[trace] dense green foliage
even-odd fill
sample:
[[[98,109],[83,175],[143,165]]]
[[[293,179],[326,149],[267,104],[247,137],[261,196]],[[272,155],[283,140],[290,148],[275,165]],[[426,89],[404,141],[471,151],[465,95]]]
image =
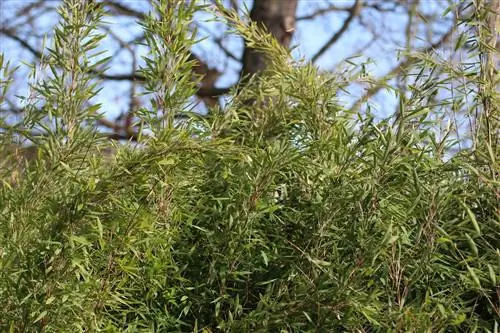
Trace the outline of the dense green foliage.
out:
[[[290,60],[286,51],[254,26],[247,26],[231,13],[216,13],[272,60],[266,72],[237,89],[224,109],[183,123],[174,122],[174,115],[190,109],[189,99],[195,89],[187,54],[191,44],[188,23],[197,7],[190,5],[172,7],[162,1],[155,7],[161,15],[152,15],[143,23],[151,50],[143,70],[153,104],[139,114],[145,131],[137,144],[114,145],[112,156],[100,153],[112,144],[88,123],[98,115],[98,108],[85,104],[98,92],[91,73],[104,61],[90,56],[102,37],[92,29],[101,18],[99,8],[86,2],[68,1],[61,9],[61,20],[54,43],[42,65],[53,70],[33,84],[34,100],[28,101],[29,117],[2,134],[3,144],[21,136],[37,144],[39,156],[26,164],[12,152],[1,173],[0,202],[0,330],[15,332],[336,332],[387,332],[494,331],[498,330],[499,229],[499,190],[496,140],[481,139],[482,144],[446,159],[445,155],[453,141],[438,131],[439,125],[431,116],[461,103],[465,97],[458,93],[440,105],[426,105],[426,93],[452,82],[454,71],[428,55],[415,55],[418,76],[412,78],[413,94],[402,95],[399,117],[376,122],[368,112],[353,114],[335,98],[347,78],[318,72],[314,67]],[[474,73],[461,73],[470,86],[484,84],[484,76],[476,65]],[[477,108],[484,104],[485,89],[477,89]],[[496,111],[496,96],[490,89],[487,95]]]

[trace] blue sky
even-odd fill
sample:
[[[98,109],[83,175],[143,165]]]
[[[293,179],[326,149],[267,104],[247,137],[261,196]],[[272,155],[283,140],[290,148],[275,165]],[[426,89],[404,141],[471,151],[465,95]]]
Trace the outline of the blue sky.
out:
[[[367,67],[372,75],[381,76],[390,70],[397,62],[397,50],[405,47],[404,31],[408,17],[400,10],[380,14],[376,10],[364,9],[361,19],[354,20],[349,29],[337,43],[317,61],[316,65],[322,70],[334,73],[339,72],[344,58],[359,55],[356,61],[361,62],[369,59],[373,61]],[[310,59],[321,47],[341,26],[347,16],[346,12],[334,11],[314,19],[298,21],[292,44],[297,46],[293,53],[293,57]],[[236,61],[226,58],[223,52],[208,39],[193,47],[193,51],[210,65],[224,72],[216,84],[221,87],[226,87],[237,81],[240,68]],[[107,116],[113,118],[128,108],[128,83],[113,82],[105,85],[96,101],[102,102]],[[54,11],[39,11],[32,25],[21,24],[19,30],[28,43],[38,49],[41,47],[40,37],[49,32],[57,21],[57,16]],[[141,34],[140,27],[136,24],[134,18],[118,18],[110,17],[106,19],[112,32],[118,37],[126,41],[132,40]],[[17,10],[33,2],[21,0],[1,0],[0,5],[0,21],[3,28],[17,27],[23,19],[15,16]],[[109,73],[125,73],[130,71],[131,59],[129,52],[114,53],[119,45],[114,38],[107,37],[102,45],[102,49],[109,49],[114,56],[110,65]],[[34,57],[20,47],[19,43],[0,35],[0,50],[14,65],[21,64],[21,61],[32,62]],[[446,30],[448,18],[438,18],[448,1],[434,0],[423,0],[418,8],[422,14],[438,17],[437,24],[430,30],[442,31]],[[300,0],[297,12],[298,17],[312,13],[318,9],[333,5],[340,7],[351,7],[354,1]],[[222,27],[218,23],[208,21],[209,17],[205,14],[197,14],[196,21],[200,24],[200,36],[224,36]],[[388,116],[394,109],[395,99],[389,94],[381,92],[372,100],[380,116]],[[241,55],[243,48],[242,40],[234,36],[226,36],[223,43],[227,49],[237,56]],[[13,88],[18,94],[26,94],[26,70],[24,66],[17,72],[16,83]],[[351,96],[341,96],[347,103],[352,102],[364,93],[363,86],[353,84],[350,88]],[[149,1],[139,0],[129,0],[122,3],[141,12],[149,7]],[[417,38],[426,38],[429,32],[420,27],[416,32],[415,46],[426,45]],[[49,7],[57,6],[58,0],[44,2]],[[370,45],[369,43],[375,33],[380,41]],[[246,1],[247,8],[251,8],[251,1]]]

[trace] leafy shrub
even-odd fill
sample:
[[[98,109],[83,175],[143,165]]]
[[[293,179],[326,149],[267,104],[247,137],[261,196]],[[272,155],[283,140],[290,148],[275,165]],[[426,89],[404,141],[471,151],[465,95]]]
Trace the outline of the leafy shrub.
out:
[[[352,113],[335,98],[346,82],[339,76],[322,74],[310,65],[290,61],[287,52],[253,25],[245,25],[233,13],[219,12],[219,18],[232,22],[234,29],[270,57],[269,69],[233,93],[231,101],[222,112],[176,124],[174,114],[189,109],[189,98],[195,88],[187,55],[190,45],[187,24],[197,7],[191,4],[173,7],[162,1],[156,6],[159,16],[152,15],[143,23],[151,50],[143,70],[153,102],[151,108],[139,114],[145,130],[137,145],[114,145],[112,156],[101,154],[112,145],[89,122],[97,117],[96,108],[87,108],[85,103],[98,92],[91,75],[104,60],[92,60],[90,53],[103,37],[92,30],[102,17],[98,6],[90,2],[68,1],[60,8],[61,19],[53,47],[42,65],[51,67],[52,73],[33,86],[39,100],[30,102],[26,119],[3,133],[4,143],[16,137],[31,140],[38,148],[38,157],[25,163],[9,152],[0,190],[0,300],[0,329],[16,332],[45,331],[168,332],[268,332],[406,331],[419,332],[497,330],[498,320],[499,217],[497,148],[491,144],[447,158],[442,157],[452,143],[436,131],[437,125],[426,118],[435,111],[429,104],[427,114],[418,109],[418,96],[402,99],[399,119],[377,121],[368,113]],[[423,60],[415,65],[426,73],[437,65]],[[480,85],[479,74],[470,81]],[[64,57],[69,47],[74,57]]]

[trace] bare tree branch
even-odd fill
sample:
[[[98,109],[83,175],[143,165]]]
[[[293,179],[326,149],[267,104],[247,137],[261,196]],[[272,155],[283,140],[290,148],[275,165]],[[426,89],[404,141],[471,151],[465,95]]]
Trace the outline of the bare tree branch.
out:
[[[351,108],[351,110],[356,111],[361,107],[361,105],[383,88],[385,83],[397,75],[402,73],[403,71],[416,62],[416,59],[411,57],[405,59],[374,83],[372,87],[368,89],[364,95],[355,102]],[[419,51],[419,52],[424,53],[428,53],[433,51],[441,46],[448,41],[451,37],[454,30],[454,24],[439,40],[432,44],[428,47]]]
[[[132,73],[114,74],[109,74],[94,70],[90,72],[100,79],[111,81],[125,81],[144,82],[146,77],[136,72]],[[9,29],[4,28],[0,28],[0,32],[6,36],[19,43],[24,48],[30,52],[31,54],[40,59],[43,55],[42,52],[38,51],[22,38],[21,38]],[[197,96],[202,97],[216,97],[227,93],[232,87],[218,88],[212,85],[202,85],[197,93]],[[211,73],[211,71],[205,63],[200,60],[196,55],[192,55],[191,59],[197,61],[198,65],[194,69],[197,74],[203,76]]]
[[[115,121],[104,118],[100,118],[96,120],[96,125],[112,130],[112,132],[106,132],[100,133],[104,136],[110,139],[117,140],[126,140],[137,141],[140,135],[136,132],[132,126],[125,123],[124,125],[120,125],[119,120],[119,116]],[[178,121],[187,120],[193,119],[193,117],[203,117],[205,116],[200,114],[186,113],[179,113],[174,115],[174,119]],[[1,110],[8,112],[12,114],[22,114],[25,110],[21,108],[16,107],[9,103],[10,108],[7,110]],[[43,136],[44,134],[40,132],[29,132],[31,136]],[[12,127],[8,125],[2,125],[0,128],[6,130]],[[142,136],[146,136],[143,133]]]
[[[146,18],[146,14],[142,12],[137,11],[118,2],[112,1],[105,1],[103,6],[108,6],[111,10],[117,14],[122,15],[128,16],[135,17],[142,21]]]
[[[344,22],[342,26],[323,46],[312,58],[311,61],[313,63],[327,51],[331,46],[337,42],[340,38],[348,29],[350,25],[353,20],[359,13],[362,7],[362,0],[356,0],[353,6],[349,10],[349,16]]]
[[[295,19],[298,21],[308,20],[313,19],[319,16],[333,12],[350,12],[352,7],[342,7],[335,5],[331,5],[325,8],[321,8],[314,12],[310,14],[299,16]],[[379,3],[364,3],[363,6],[365,8],[370,8],[376,10],[380,12],[391,12],[395,10],[401,3],[397,1],[393,2],[391,7],[387,7],[387,8],[382,5],[386,4],[391,2],[385,0]]]
[[[331,5],[325,8],[321,8],[314,12],[310,14],[299,16],[295,19],[298,21],[307,20],[313,19],[319,16],[332,12],[337,11],[337,12],[342,11],[342,12],[346,11],[348,12],[352,9],[349,7],[340,7],[336,5]]]
[[[20,45],[26,49],[36,57],[41,58],[43,54],[30,45],[29,43],[15,34],[15,32],[10,29],[4,28],[5,27],[0,27],[0,33],[19,43]]]

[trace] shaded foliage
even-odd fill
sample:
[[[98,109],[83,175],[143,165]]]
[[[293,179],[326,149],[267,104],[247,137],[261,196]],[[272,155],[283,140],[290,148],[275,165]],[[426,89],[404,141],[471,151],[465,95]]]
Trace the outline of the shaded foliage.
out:
[[[140,110],[141,126],[149,135],[137,138],[138,144],[113,145],[114,153],[106,156],[100,152],[111,145],[88,120],[95,118],[95,109],[84,106],[96,93],[89,54],[101,38],[91,30],[101,18],[100,6],[74,0],[61,6],[60,38],[71,40],[72,57],[61,57],[67,44],[56,44],[46,63],[50,68],[54,60],[66,62],[34,85],[35,100],[46,104],[23,123],[2,134],[2,140],[27,139],[38,146],[37,159],[23,163],[10,152],[0,188],[0,300],[0,329],[18,332],[104,331],[149,332],[223,332],[442,331],[467,331],[477,329],[494,332],[498,324],[498,265],[499,213],[496,147],[489,143],[445,159],[442,154],[454,143],[438,131],[438,124],[426,119],[434,106],[428,105],[428,113],[412,108],[419,95],[402,99],[399,118],[377,121],[369,114],[348,112],[335,97],[347,83],[344,78],[319,73],[312,65],[289,60],[288,51],[254,24],[242,22],[237,15],[222,8],[213,9],[218,18],[229,22],[255,49],[268,55],[269,66],[237,91],[225,108],[207,118],[193,117],[182,123],[174,121],[175,113],[189,111],[188,98],[197,86],[192,80],[193,62],[189,60],[190,33],[187,25],[197,7],[193,4],[174,7],[164,0],[155,4],[158,15],[152,14],[143,21],[150,50],[143,72],[153,108]],[[422,71],[432,70],[432,61],[416,62]],[[469,77],[471,84],[482,85],[479,71],[476,77]],[[490,91],[491,105],[496,108],[496,96]]]

